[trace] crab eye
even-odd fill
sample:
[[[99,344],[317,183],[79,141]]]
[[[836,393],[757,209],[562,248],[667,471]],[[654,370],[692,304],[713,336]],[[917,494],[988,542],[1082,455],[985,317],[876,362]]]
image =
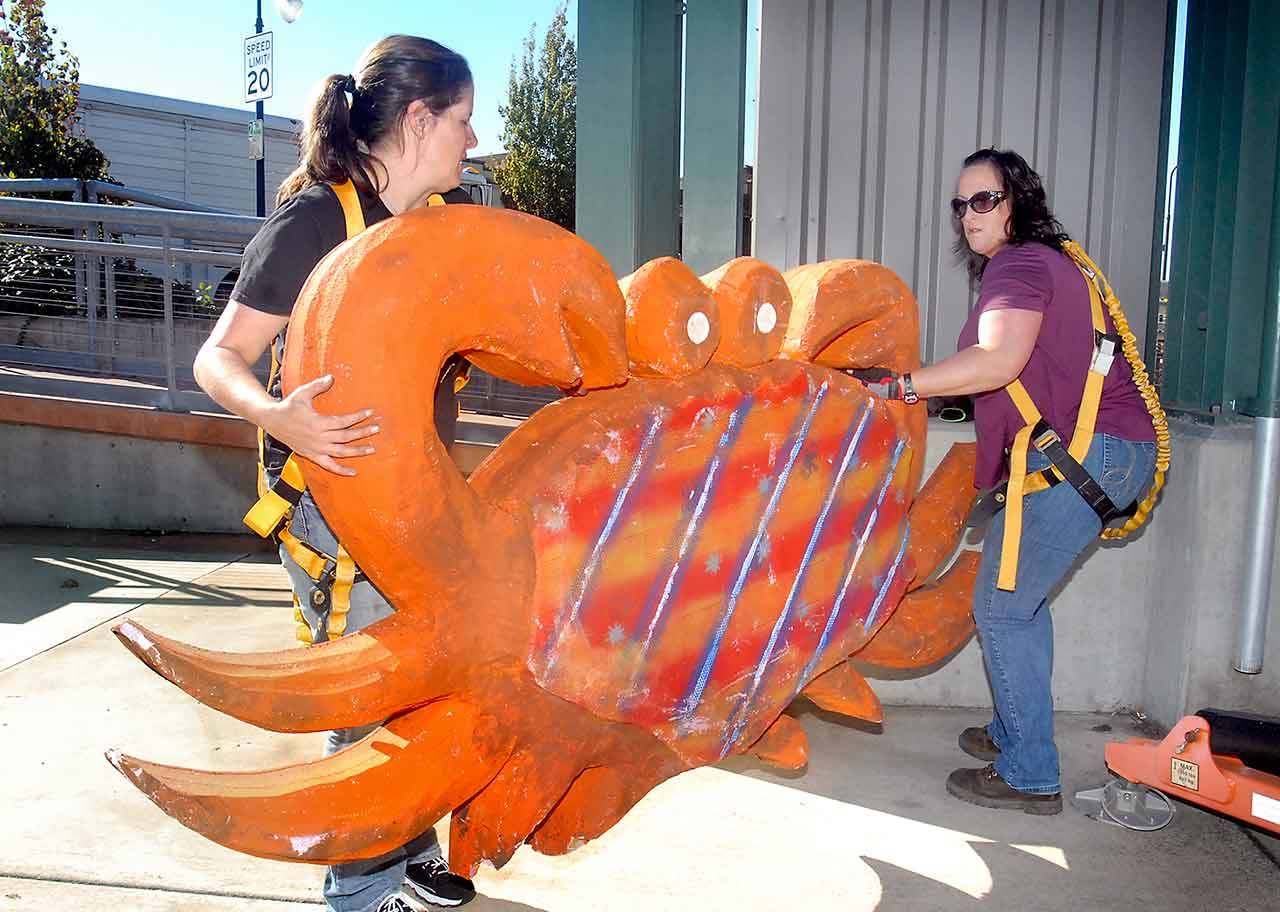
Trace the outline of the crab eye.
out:
[[[688,319],[686,326],[686,332],[689,339],[696,345],[700,345],[709,337],[711,329],[710,321],[707,315],[701,311],[695,311]]]
[[[759,307],[756,314],[756,326],[759,332],[763,334],[767,334],[773,331],[777,324],[777,312],[775,308],[772,304],[766,302]]]

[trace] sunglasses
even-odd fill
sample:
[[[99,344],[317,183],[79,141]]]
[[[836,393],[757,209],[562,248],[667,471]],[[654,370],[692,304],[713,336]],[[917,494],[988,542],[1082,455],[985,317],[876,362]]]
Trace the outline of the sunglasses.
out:
[[[957,197],[952,200],[950,204],[953,215],[956,219],[962,219],[965,213],[966,207],[972,209],[975,213],[984,214],[992,211],[1009,195],[1004,191],[984,190],[976,193],[968,199]]]

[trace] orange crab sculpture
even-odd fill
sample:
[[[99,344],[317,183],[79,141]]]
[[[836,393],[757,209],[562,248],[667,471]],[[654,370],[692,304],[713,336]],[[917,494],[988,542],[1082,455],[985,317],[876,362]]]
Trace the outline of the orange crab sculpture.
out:
[[[918,366],[918,325],[914,297],[890,270],[866,261],[832,261],[780,272],[746,257],[699,279],[673,258],[653,261],[620,283],[590,245],[546,222],[498,209],[423,209],[376,226],[332,253],[314,272],[300,296],[284,365],[285,389],[326,372],[338,378],[324,405],[335,413],[379,403],[378,453],[361,460],[355,478],[310,470],[307,483],[343,542],[398,611],[383,622],[329,643],[267,654],[228,654],[186,646],[125,621],[115,633],[149,666],[206,704],[269,730],[304,732],[385,722],[362,742],[327,759],[261,772],[204,772],[164,766],[111,751],[111,761],[168,814],[219,843],[261,857],[326,864],[374,856],[401,845],[452,811],[449,857],[454,870],[471,874],[484,859],[500,867],[525,841],[542,853],[560,854],[606,831],[658,782],[743,751],[790,769],[806,764],[805,733],[783,710],[799,695],[837,713],[880,722],[880,702],[848,658],[899,668],[922,668],[952,653],[972,632],[969,603],[977,561],[968,553],[937,581],[923,585],[956,544],[972,494],[973,450],[955,447],[920,494],[926,411],[877,398],[839,369]],[[454,352],[500,377],[577,392],[541,410],[510,435],[467,481],[433,432],[431,383]]]

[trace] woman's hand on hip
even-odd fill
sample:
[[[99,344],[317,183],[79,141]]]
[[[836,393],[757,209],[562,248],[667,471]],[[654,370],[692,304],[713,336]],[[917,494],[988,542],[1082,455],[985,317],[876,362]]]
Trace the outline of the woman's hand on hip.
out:
[[[296,453],[328,471],[344,476],[354,476],[356,471],[336,460],[370,455],[375,452],[373,445],[361,443],[380,431],[378,424],[366,423],[374,414],[371,408],[339,415],[325,415],[315,410],[313,400],[332,386],[334,377],[327,375],[301,385],[282,400],[272,406],[263,426],[267,433],[288,446]]]

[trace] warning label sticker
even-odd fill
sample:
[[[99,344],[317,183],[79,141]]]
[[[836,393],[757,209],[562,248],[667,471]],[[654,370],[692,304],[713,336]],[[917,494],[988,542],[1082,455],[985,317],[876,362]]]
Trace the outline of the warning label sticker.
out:
[[[1172,783],[1189,790],[1198,791],[1198,765],[1175,757],[1171,761],[1171,769],[1170,778]]]

